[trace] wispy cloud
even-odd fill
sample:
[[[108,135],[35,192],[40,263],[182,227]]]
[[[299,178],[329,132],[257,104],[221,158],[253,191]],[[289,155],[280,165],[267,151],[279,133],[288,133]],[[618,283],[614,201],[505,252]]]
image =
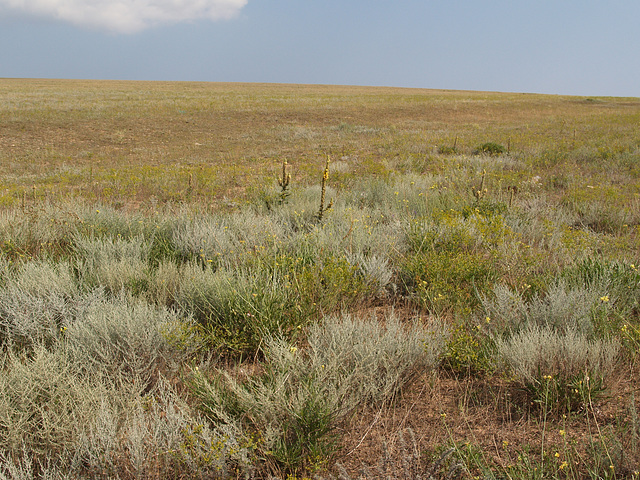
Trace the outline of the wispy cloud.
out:
[[[79,26],[98,29],[118,33],[135,33],[153,26],[201,19],[218,20],[232,18],[245,6],[248,0],[0,0],[0,14],[5,10],[13,10],[32,15],[65,21]]]

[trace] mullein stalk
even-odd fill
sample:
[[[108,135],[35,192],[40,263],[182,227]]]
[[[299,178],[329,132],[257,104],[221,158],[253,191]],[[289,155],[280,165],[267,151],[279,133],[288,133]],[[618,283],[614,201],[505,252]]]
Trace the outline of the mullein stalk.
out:
[[[328,155],[327,158],[325,168],[323,174],[321,186],[321,192],[320,205],[317,217],[319,221],[322,221],[324,214],[327,210],[331,209],[333,205],[333,199],[330,200],[329,204],[325,207],[326,184],[328,180],[329,176],[329,170],[330,158]]]

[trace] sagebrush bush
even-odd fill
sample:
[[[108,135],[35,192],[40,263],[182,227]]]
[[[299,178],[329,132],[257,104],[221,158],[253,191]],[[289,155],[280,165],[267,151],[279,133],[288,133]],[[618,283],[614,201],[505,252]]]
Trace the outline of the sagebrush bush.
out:
[[[309,327],[308,348],[304,351],[285,341],[272,338],[266,342],[264,372],[243,382],[221,372],[212,380],[202,372],[194,372],[192,387],[195,394],[202,402],[202,410],[216,422],[228,423],[248,435],[260,432],[260,441],[255,448],[275,464],[276,471],[292,472],[321,463],[333,454],[337,445],[336,427],[347,419],[349,414],[360,406],[388,401],[415,375],[435,366],[445,340],[445,330],[439,325],[424,327],[417,321],[405,329],[394,315],[390,315],[383,328],[376,319],[358,320],[349,316],[325,318],[323,322]]]
[[[75,374],[75,366],[61,350],[50,351],[38,346],[30,359],[21,359],[12,352],[3,359],[2,369],[3,373],[0,378],[0,452],[15,460],[20,459],[23,455],[42,465],[49,463],[68,465],[69,455],[73,450],[83,427],[88,424],[100,405],[101,398],[118,395],[113,387],[103,384],[79,379]]]
[[[143,388],[151,388],[160,371],[168,367],[169,362],[179,362],[181,353],[170,345],[166,332],[170,331],[180,320],[177,312],[153,306],[144,301],[122,294],[116,297],[106,296],[102,290],[97,290],[85,296],[77,311],[75,317],[66,324],[63,335],[67,354],[80,371],[94,374],[99,373],[107,377],[124,377],[133,382],[139,382]]]
[[[248,209],[225,216],[219,216],[195,217],[189,222],[174,230],[173,241],[176,249],[187,259],[198,259],[202,262],[224,267],[235,266],[242,262],[247,254],[254,252],[259,252],[269,248],[277,241],[282,241],[288,234],[288,228],[270,216],[258,214]]]
[[[0,250],[14,260],[23,260],[33,258],[41,255],[52,254],[56,256],[69,254],[72,238],[77,232],[79,222],[75,207],[68,205],[58,205],[45,202],[32,208],[26,209],[3,209],[0,213]]]
[[[155,394],[131,399],[126,408],[109,399],[103,399],[90,422],[85,426],[75,448],[71,469],[87,476],[115,476],[120,478],[132,476],[138,478],[167,478],[185,474],[200,478],[228,478],[250,469],[246,446],[240,444],[233,432],[223,429],[213,429],[177,395],[173,387],[163,380]]]
[[[490,319],[491,330],[497,335],[510,334],[521,330],[531,325],[536,325],[562,331],[569,329],[575,329],[588,335],[593,334],[595,329],[593,318],[593,310],[603,302],[602,298],[607,294],[598,285],[569,287],[564,281],[559,280],[549,286],[545,294],[536,294],[528,300],[524,297],[523,292],[516,291],[503,284],[495,285],[492,296],[482,295],[481,300],[485,315]]]
[[[364,280],[366,286],[377,298],[384,298],[387,294],[389,288],[393,288],[392,280],[394,275],[393,269],[388,258],[380,257],[376,255],[367,256],[360,254],[361,255],[347,256],[349,263],[357,267]]]
[[[4,287],[0,289],[0,347],[31,350],[38,344],[51,345],[60,337],[62,328],[76,315],[78,288],[70,264],[63,262],[57,263],[35,261],[23,264],[13,272],[7,273]]]
[[[98,287],[103,287],[112,293],[117,294],[123,289],[139,294],[145,291],[148,285],[149,255],[151,246],[142,235],[129,238],[119,237],[103,237],[94,239],[81,237],[76,238],[75,245],[78,256],[78,268],[80,280],[85,288],[90,289]]]
[[[572,325],[561,332],[553,327],[531,324],[524,329],[505,339],[497,338],[496,343],[498,358],[505,364],[516,380],[529,390],[535,402],[539,403],[545,410],[572,410],[589,404],[606,387],[605,383],[615,367],[620,344],[617,340],[592,339]]]
[[[558,280],[549,287],[545,295],[536,294],[527,301],[520,292],[514,291],[504,285],[499,285],[494,288],[493,298],[482,297],[487,329],[496,346],[498,364],[505,366],[514,376],[515,380],[528,389],[535,401],[546,409],[561,410],[571,410],[584,405],[606,388],[606,381],[615,366],[620,344],[617,339],[601,338],[595,322],[599,308],[608,303],[608,298],[597,285],[569,288],[564,280]]]

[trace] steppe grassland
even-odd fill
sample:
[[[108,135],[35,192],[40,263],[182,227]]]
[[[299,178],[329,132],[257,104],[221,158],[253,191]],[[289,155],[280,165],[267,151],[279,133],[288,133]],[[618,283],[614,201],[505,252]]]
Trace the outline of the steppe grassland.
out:
[[[638,251],[640,147],[640,100],[326,86],[4,80],[0,82],[1,253],[0,338],[4,354],[0,414],[2,472],[7,478],[55,477],[168,477],[329,474],[336,461],[355,473],[361,458],[386,457],[380,446],[410,425],[416,438],[384,474],[400,477],[406,465],[470,476],[521,478],[611,478],[637,476],[639,427],[636,414],[637,354],[640,341]],[[334,203],[319,222],[322,172],[328,155],[332,159],[325,196]],[[286,159],[291,182],[285,193],[276,183]],[[483,144],[502,146],[499,154],[481,153]]]

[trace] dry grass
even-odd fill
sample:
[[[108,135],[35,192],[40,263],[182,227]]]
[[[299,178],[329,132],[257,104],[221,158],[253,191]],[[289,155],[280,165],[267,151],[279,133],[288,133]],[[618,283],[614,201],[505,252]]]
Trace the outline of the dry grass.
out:
[[[640,108],[638,99],[590,99],[556,96],[383,88],[206,83],[118,82],[2,79],[0,84],[2,134],[0,144],[1,203],[10,204],[45,197],[78,197],[134,207],[142,203],[179,201],[211,203],[226,198],[236,202],[273,181],[282,158],[290,159],[294,182],[309,184],[320,176],[326,153],[345,159],[349,170],[334,179],[348,183],[354,176],[387,172],[394,162],[424,163],[427,171],[438,167],[423,161],[440,146],[456,144],[457,151],[468,154],[483,142],[492,141],[506,145],[512,155],[537,156],[548,164],[558,160],[544,153],[557,150],[558,144],[574,152],[577,167],[593,149],[628,149]],[[608,128],[603,144],[602,128]]]
[[[11,443],[0,451],[0,475],[28,479],[28,446],[39,454],[34,471],[66,467],[74,451],[77,471],[88,475],[108,467],[115,478],[263,474],[253,456],[261,437],[239,438],[195,414],[199,404],[187,391],[184,374],[199,367],[203,372],[252,370],[239,379],[250,384],[265,368],[263,336],[273,332],[289,336],[284,352],[310,355],[309,326],[331,314],[368,318],[377,313],[395,311],[401,321],[438,316],[452,331],[442,367],[420,376],[380,401],[370,401],[334,430],[342,448],[336,458],[353,477],[382,458],[404,461],[398,433],[412,430],[416,438],[413,461],[426,468],[453,446],[452,465],[464,462],[463,478],[639,478],[640,430],[635,399],[639,397],[640,293],[640,137],[640,99],[567,97],[543,95],[328,86],[0,79],[0,343],[6,375],[3,418],[27,418],[35,408],[42,416],[28,424],[32,446],[20,445],[19,423],[0,422]],[[586,345],[613,340],[621,347],[596,399],[586,390],[575,408],[563,411],[541,408],[511,370],[498,363],[495,339],[509,332],[504,325],[531,317],[542,326],[565,320],[593,326],[584,331]],[[144,385],[124,395],[104,404],[103,379],[120,378],[126,365]],[[58,384],[50,412],[22,392],[40,383]],[[332,159],[326,195],[336,202],[318,221],[319,186],[328,154]],[[59,450],[38,442],[56,407],[65,415],[96,420],[74,426],[60,414],[50,420]],[[284,205],[276,203],[283,159],[288,161],[292,187]],[[78,381],[78,364],[106,370],[92,385]],[[508,151],[500,156],[475,155],[474,150],[492,141]],[[91,319],[84,302],[104,294]],[[300,463],[332,471],[325,457]],[[369,345],[368,352],[397,356]],[[229,358],[234,346],[245,356]],[[305,473],[296,464],[287,472]],[[23,410],[12,405],[25,398]]]

